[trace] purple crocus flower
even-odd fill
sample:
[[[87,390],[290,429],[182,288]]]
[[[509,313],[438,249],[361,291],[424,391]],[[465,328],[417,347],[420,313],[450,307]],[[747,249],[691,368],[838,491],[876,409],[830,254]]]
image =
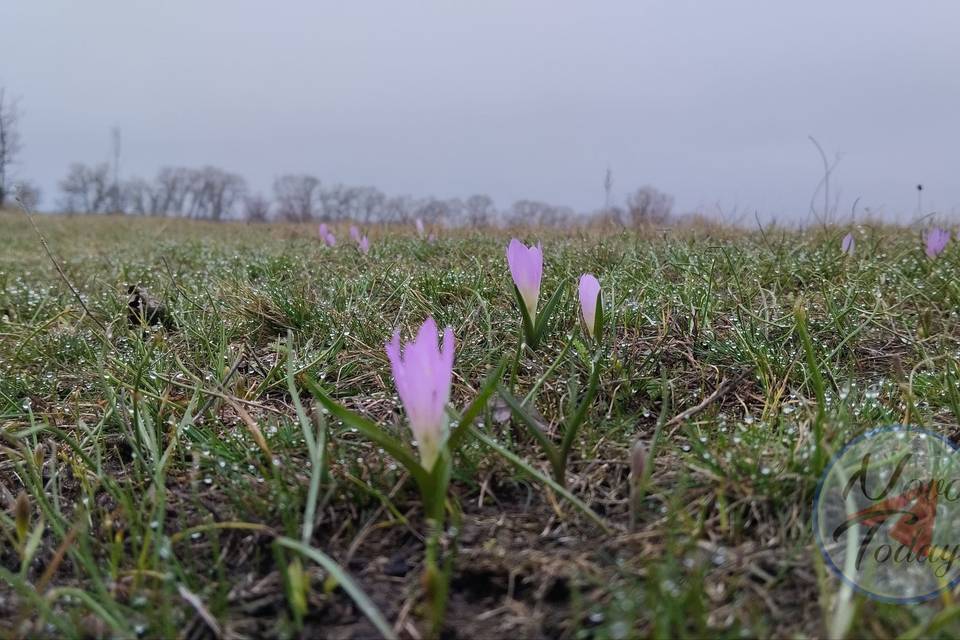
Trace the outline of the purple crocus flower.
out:
[[[370,245],[369,244],[369,238],[365,235],[359,239],[358,244],[358,248],[361,253],[365,255],[368,254]]]
[[[951,235],[950,231],[939,228],[933,228],[928,231],[925,238],[926,254],[931,259],[935,258],[944,251],[950,240]]]
[[[351,239],[355,242],[359,243],[361,238],[360,237],[360,231],[355,225],[351,225],[349,229],[349,235]]]
[[[415,221],[415,226],[419,237],[423,238],[425,234],[425,228],[422,219],[418,218]]]
[[[510,241],[506,252],[509,268],[513,279],[527,308],[532,323],[535,321],[543,268],[542,248],[540,244],[528,247],[515,238]]]
[[[848,233],[841,241],[841,250],[844,254],[849,255],[853,255],[855,248],[855,240],[852,233]]]
[[[447,423],[445,408],[450,396],[455,345],[453,331],[449,326],[444,329],[442,349],[438,345],[438,328],[432,317],[427,317],[414,341],[401,346],[399,330],[394,333],[392,340],[384,346],[390,361],[396,388],[409,419],[410,428],[417,443],[422,466],[429,472],[432,468],[446,437]]]
[[[321,223],[318,228],[318,232],[320,237],[328,247],[332,247],[336,245],[336,239],[333,233],[329,231],[328,225],[325,223]]]
[[[588,273],[584,273],[580,279],[578,292],[582,315],[585,325],[590,336],[594,338],[596,319],[596,308],[597,302],[601,289],[600,284],[596,277]]]

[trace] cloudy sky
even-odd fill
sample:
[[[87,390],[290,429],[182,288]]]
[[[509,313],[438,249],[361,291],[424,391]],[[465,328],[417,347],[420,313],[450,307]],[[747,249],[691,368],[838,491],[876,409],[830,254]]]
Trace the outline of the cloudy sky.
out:
[[[675,195],[678,209],[804,219],[823,168],[808,135],[815,135],[830,155],[843,154],[835,174],[841,213],[848,215],[854,199],[892,219],[911,220],[917,212],[916,183],[924,183],[924,211],[960,217],[960,72],[960,4],[953,0],[806,0],[802,2],[670,0],[481,0],[257,1],[233,0],[5,0],[0,3],[0,85],[21,98],[24,150],[18,174],[42,184],[48,209],[57,203],[56,183],[73,161],[98,162],[110,158],[110,128],[119,126],[123,134],[122,174],[151,176],[163,165],[215,165],[244,174],[256,190],[268,191],[276,174],[308,171],[329,182],[376,186],[387,193],[447,197],[487,193],[503,208],[520,197],[588,209],[603,205],[603,173],[611,167],[616,199],[647,183]]]

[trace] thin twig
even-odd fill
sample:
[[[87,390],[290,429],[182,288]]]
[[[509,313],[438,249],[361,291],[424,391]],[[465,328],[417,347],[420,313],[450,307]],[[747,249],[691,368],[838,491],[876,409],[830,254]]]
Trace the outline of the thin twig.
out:
[[[161,256],[161,259],[167,271],[171,281],[177,291],[178,295],[181,295],[185,298],[199,310],[203,311],[203,306],[198,303],[186,293],[185,289],[179,284],[169,263],[165,256]]]
[[[698,404],[685,410],[668,421],[664,426],[675,428],[671,433],[671,436],[677,427],[686,420],[701,412],[714,402],[724,395],[734,386],[740,383],[751,372],[748,370],[743,372],[735,378],[722,382],[713,393]]]
[[[54,265],[63,281],[64,281],[88,316],[100,327],[103,332],[105,339],[108,335],[108,331],[106,326],[90,312],[80,294],[70,281],[61,266],[52,253],[44,237],[37,226],[31,212],[17,192],[15,199],[21,209],[26,215],[36,233],[39,238],[45,252]]]
[[[190,605],[205,623],[215,638],[223,638],[223,633],[221,627],[216,619],[207,608],[199,597],[182,584],[177,584],[178,594]]]

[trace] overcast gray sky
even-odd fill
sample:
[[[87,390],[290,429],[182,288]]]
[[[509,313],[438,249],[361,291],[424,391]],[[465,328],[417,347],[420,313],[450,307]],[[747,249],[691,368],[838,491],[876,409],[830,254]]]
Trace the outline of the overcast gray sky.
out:
[[[110,128],[117,124],[123,131],[122,173],[152,176],[160,166],[212,164],[244,174],[256,189],[268,192],[274,176],[286,172],[312,172],[326,182],[377,186],[388,194],[448,197],[487,192],[502,208],[523,197],[591,210],[603,204],[603,172],[612,168],[616,198],[645,183],[674,194],[679,210],[759,210],[764,217],[804,217],[822,168],[807,135],[814,134],[830,153],[843,153],[835,178],[842,190],[841,209],[847,213],[853,200],[906,222],[916,213],[916,183],[924,183],[925,209],[960,214],[960,36],[960,4],[954,0],[655,1],[455,0],[412,1],[70,0],[3,0],[0,4],[0,85],[21,98],[24,150],[18,174],[42,184],[48,209],[56,203],[56,183],[73,161],[96,162],[110,158]]]

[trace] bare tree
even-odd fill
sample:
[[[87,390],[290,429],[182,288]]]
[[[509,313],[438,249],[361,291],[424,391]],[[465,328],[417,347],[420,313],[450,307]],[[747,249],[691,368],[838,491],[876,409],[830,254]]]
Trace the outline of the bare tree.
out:
[[[16,197],[30,210],[36,210],[42,198],[42,192],[40,187],[30,182],[21,181],[16,184]]]
[[[661,224],[667,221],[671,215],[673,203],[673,197],[663,193],[650,186],[645,186],[636,191],[627,198],[627,216],[631,224],[636,227],[648,224]]]
[[[465,202],[466,216],[465,224],[475,227],[480,227],[490,225],[494,220],[496,213],[493,200],[489,196],[478,194],[469,197]]]
[[[444,224],[452,218],[451,213],[454,209],[453,202],[432,197],[423,200],[417,204],[413,212],[415,218],[420,218],[425,224],[432,225]]]
[[[282,175],[274,181],[273,190],[277,208],[277,216],[284,220],[294,222],[306,222],[315,218],[321,206],[321,182],[316,177],[304,174],[294,175]]]
[[[402,223],[409,223],[413,217],[413,212],[416,207],[416,201],[410,196],[394,196],[386,199],[383,205],[382,214],[382,219],[385,222]]]
[[[576,214],[570,207],[552,205],[544,202],[529,200],[520,200],[515,202],[507,215],[506,222],[509,226],[556,226],[563,223],[572,221]]]
[[[345,188],[341,185],[333,185],[333,186],[321,189],[318,194],[320,206],[320,218],[324,221],[333,221],[345,219],[348,215],[348,196],[345,192]]]
[[[22,147],[18,127],[20,113],[17,100],[7,98],[4,89],[0,87],[0,209],[12,194],[12,168]]]
[[[269,219],[270,209],[270,203],[262,194],[246,195],[243,200],[244,214],[245,219],[250,222],[265,222]]]
[[[133,214],[142,215],[157,215],[160,211],[160,191],[157,186],[141,178],[134,178],[129,180],[121,186],[122,200]]]
[[[156,207],[150,212],[154,215],[182,215],[186,213],[186,203],[191,186],[192,174],[191,170],[185,168],[165,167],[159,172],[155,182],[156,198]]]
[[[92,167],[75,162],[71,167],[67,176],[61,181],[59,186],[64,196],[60,207],[65,211],[72,213],[105,213],[111,206],[111,185],[109,164],[105,163]]]
[[[383,211],[386,198],[385,194],[373,187],[360,187],[355,189],[353,200],[355,215],[355,219],[362,222],[369,223],[382,221]]]
[[[190,216],[197,218],[207,218],[217,221],[230,216],[235,206],[246,192],[246,181],[242,176],[224,171],[217,168],[208,166],[192,172],[191,188]]]

